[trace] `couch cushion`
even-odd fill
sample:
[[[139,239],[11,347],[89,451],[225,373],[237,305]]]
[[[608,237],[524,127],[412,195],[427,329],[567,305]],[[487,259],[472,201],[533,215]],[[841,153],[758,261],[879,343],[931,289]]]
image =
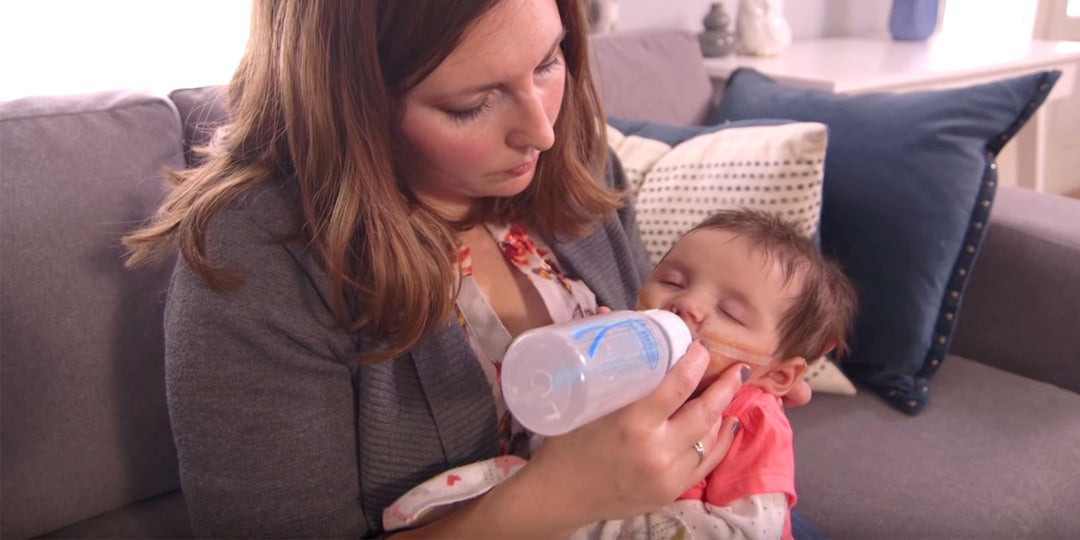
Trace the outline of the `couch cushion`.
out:
[[[1080,395],[956,356],[950,356],[935,379],[935,397],[922,414],[912,417],[895,410],[867,392],[855,397],[818,395],[808,405],[787,411],[794,430],[798,510],[830,538],[1080,538],[1080,485],[1075,476],[1080,457]]]
[[[728,123],[715,126],[678,126],[608,117],[608,141],[619,158],[635,196],[636,217],[643,241],[653,264],[657,264],[679,236],[716,211],[737,208],[747,208],[769,212],[793,223],[804,236],[813,237],[818,229],[828,128],[821,124],[809,122],[763,121]]]
[[[844,362],[845,370],[904,411],[915,414],[924,408],[930,396],[930,379],[946,357],[967,279],[980,247],[997,183],[994,156],[1041,104],[1061,73],[1053,70],[964,88],[885,94],[841,95],[779,84],[756,72],[742,68],[731,75],[713,122],[769,117],[826,123],[830,128],[822,217],[822,249],[837,257],[860,291],[859,310],[854,330],[852,355]]]
[[[169,97],[177,107],[183,127],[184,140],[183,144],[185,160],[188,168],[199,164],[202,160],[195,149],[209,144],[216,129],[228,119],[226,108],[226,87],[221,85],[193,88],[178,89],[170,92]]]
[[[1012,186],[1002,186],[995,201],[993,215],[979,262],[973,270],[952,349],[955,354],[979,359],[987,364],[1042,381],[1051,382],[1080,394],[1080,322],[1080,204],[1079,200]]]
[[[0,187],[2,302],[0,313],[0,386],[2,530],[3,537],[33,536],[178,487],[177,465],[164,396],[162,329],[162,304],[171,265],[131,272],[122,266],[120,236],[146,218],[163,194],[163,167],[182,167],[180,123],[172,103],[160,97],[137,92],[106,92],[87,95],[27,98],[0,104],[0,153],[3,157]]]
[[[604,104],[606,114],[634,119],[681,124],[701,125],[706,119],[713,106],[713,87],[703,65],[700,47],[696,38],[687,31],[650,29],[594,35],[591,42],[593,76]]]
[[[67,538],[137,539],[160,538],[192,538],[188,508],[181,492],[177,490],[153,498],[128,505],[57,530],[41,537],[62,539]]]

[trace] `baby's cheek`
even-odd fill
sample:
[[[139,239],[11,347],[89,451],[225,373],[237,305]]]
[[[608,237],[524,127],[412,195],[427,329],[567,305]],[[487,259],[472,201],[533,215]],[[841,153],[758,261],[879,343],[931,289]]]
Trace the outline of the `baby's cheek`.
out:
[[[660,299],[656,293],[651,290],[648,286],[644,286],[639,292],[637,299],[637,305],[635,309],[641,310],[642,309],[656,309],[662,307]]]

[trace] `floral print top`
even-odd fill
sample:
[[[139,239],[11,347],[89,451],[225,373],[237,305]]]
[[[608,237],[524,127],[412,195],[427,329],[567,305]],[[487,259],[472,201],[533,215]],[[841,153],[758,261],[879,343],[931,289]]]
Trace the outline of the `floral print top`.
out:
[[[456,304],[458,321],[463,327],[489,381],[496,407],[500,455],[514,454],[529,456],[532,450],[529,433],[510,415],[501,391],[500,379],[501,361],[512,339],[473,278],[471,253],[464,245],[460,250],[458,268],[461,279],[461,286]],[[525,227],[519,224],[497,225],[487,224],[487,229],[509,262],[527,277],[541,298],[552,321],[558,323],[595,314],[597,305],[594,294],[582,281],[566,278],[550,249],[539,239],[531,239]]]

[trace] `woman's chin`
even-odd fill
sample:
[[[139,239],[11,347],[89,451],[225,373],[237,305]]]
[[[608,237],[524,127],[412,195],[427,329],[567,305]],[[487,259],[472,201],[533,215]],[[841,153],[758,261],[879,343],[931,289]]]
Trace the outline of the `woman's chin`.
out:
[[[532,182],[534,174],[531,170],[529,173],[513,177],[508,178],[500,182],[495,188],[492,196],[502,198],[508,198],[516,196],[522,193]]]

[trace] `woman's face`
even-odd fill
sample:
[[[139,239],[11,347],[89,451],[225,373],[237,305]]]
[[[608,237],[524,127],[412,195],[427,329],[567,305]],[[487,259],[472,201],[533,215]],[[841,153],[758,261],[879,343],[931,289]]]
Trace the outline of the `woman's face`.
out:
[[[525,189],[533,177],[538,154],[554,144],[553,126],[561,108],[566,72],[560,45],[564,33],[555,0],[503,0],[472,25],[457,48],[427,77],[403,97],[404,113],[398,129],[407,146],[396,161],[407,185],[418,198],[452,219],[464,217],[477,198],[514,196]]]

